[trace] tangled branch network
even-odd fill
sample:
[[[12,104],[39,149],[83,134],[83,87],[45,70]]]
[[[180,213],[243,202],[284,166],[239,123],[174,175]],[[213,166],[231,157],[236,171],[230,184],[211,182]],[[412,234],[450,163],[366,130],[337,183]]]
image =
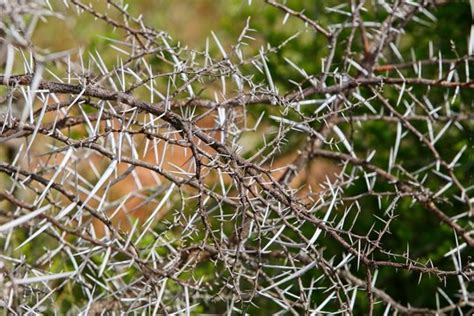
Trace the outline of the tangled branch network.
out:
[[[406,56],[403,41],[413,28],[437,25],[435,13],[446,1],[375,1],[353,0],[326,7],[315,21],[310,6],[303,11],[283,1],[245,1],[239,5],[269,12],[285,38],[277,43],[268,41],[253,19],[243,19],[241,33],[229,44],[212,31],[203,49],[192,49],[149,25],[143,16],[132,14],[135,2],[95,1],[93,5],[82,1],[2,0],[0,10],[0,307],[12,314],[59,312],[98,314],[105,312],[154,314],[214,312],[218,313],[363,314],[469,314],[474,306],[473,286],[474,208],[472,94],[474,83],[470,78],[474,58],[469,55],[445,58],[430,45],[428,57]],[[93,35],[105,43],[100,50],[80,43],[65,51],[42,46],[34,38],[53,22],[49,43],[62,32],[61,24],[84,18],[102,33]],[[405,277],[413,288],[430,281],[432,303],[407,299],[397,291],[395,279]],[[323,55],[295,61],[286,49],[301,38],[310,39]],[[421,240],[422,231],[411,231],[415,224],[432,237]],[[289,76],[275,75],[281,65]],[[289,25],[295,26],[297,31],[286,37]]]

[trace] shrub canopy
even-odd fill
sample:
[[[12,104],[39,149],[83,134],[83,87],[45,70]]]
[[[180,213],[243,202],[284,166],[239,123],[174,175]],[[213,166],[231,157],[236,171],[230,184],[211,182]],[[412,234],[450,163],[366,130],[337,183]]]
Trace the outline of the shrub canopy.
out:
[[[0,306],[8,313],[142,313],[357,314],[472,314],[473,302],[474,131],[473,90],[474,33],[468,38],[472,20],[469,2],[436,0],[266,1],[160,1],[0,0],[0,291]]]

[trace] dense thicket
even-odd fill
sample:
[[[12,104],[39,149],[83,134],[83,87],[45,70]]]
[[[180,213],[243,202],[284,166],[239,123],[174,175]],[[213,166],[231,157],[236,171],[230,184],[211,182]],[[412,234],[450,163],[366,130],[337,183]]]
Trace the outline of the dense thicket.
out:
[[[181,314],[213,313],[366,314],[469,314],[473,313],[474,179],[473,45],[474,33],[469,39],[472,17],[468,1],[403,0],[297,1],[164,1],[0,0],[0,308],[11,314],[45,313],[94,314],[110,313]]]

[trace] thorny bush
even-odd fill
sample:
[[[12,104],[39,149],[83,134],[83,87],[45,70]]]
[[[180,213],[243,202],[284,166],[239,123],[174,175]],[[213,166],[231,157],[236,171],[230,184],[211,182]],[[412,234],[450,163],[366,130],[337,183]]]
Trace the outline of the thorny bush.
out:
[[[436,15],[454,5],[468,13],[469,3],[442,1],[375,0],[327,1],[230,1],[212,6],[238,6],[252,18],[229,16],[233,30],[238,26],[240,35],[223,39],[220,31],[212,32],[200,48],[192,48],[157,29],[133,9],[140,1],[106,0],[89,3],[78,0],[4,0],[0,2],[0,248],[0,307],[12,314],[56,312],[73,314],[126,313],[273,313],[308,314],[331,313],[354,314],[471,314],[473,305],[473,158],[472,65],[474,58],[463,51],[465,37],[453,39],[447,52],[426,37],[432,27],[442,33],[459,26],[440,23]],[[73,32],[63,50],[42,45],[37,36],[49,37],[44,43],[59,41],[63,32]],[[73,42],[83,27],[91,33],[85,42]]]

